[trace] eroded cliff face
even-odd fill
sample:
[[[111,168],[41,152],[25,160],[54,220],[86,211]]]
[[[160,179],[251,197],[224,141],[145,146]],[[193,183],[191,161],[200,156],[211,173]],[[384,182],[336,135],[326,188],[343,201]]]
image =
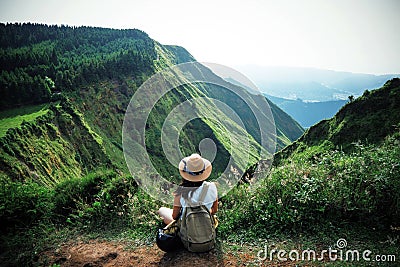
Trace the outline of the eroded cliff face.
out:
[[[0,139],[0,158],[1,166],[0,175],[5,176],[13,180],[20,180],[33,179],[46,184],[53,184],[70,177],[78,177],[100,166],[104,167],[112,165],[111,161],[107,155],[102,143],[102,138],[90,129],[83,116],[67,102],[60,103],[49,106],[48,111],[45,115],[40,116],[31,122],[23,122],[19,128],[9,129],[5,136]]]

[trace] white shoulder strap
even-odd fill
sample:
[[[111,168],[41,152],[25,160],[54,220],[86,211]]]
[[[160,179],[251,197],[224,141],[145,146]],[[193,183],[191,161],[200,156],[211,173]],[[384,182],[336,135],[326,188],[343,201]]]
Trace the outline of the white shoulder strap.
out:
[[[199,205],[204,205],[204,201],[209,187],[209,184],[206,182],[204,182],[203,185],[203,187],[199,197]]]
[[[205,182],[204,182],[202,186],[203,186],[201,191],[199,197],[198,203],[194,203],[191,198],[189,198],[185,199],[186,203],[191,207],[204,205],[204,201],[209,187],[209,184]]]

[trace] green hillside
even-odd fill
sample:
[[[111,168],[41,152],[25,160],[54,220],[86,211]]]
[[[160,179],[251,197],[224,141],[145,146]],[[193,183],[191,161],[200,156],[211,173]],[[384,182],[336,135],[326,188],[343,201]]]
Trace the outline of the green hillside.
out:
[[[47,186],[53,186],[59,182],[72,177],[78,177],[86,173],[94,170],[101,166],[112,168],[112,163],[103,146],[103,139],[95,133],[86,122],[81,114],[66,101],[62,101],[61,104],[50,105],[45,111],[41,111],[44,115],[39,116],[34,120],[30,122],[24,120],[18,128],[12,128],[8,130],[5,136],[0,139],[1,144],[0,148],[1,176],[2,182],[11,180],[24,181],[32,179]]]
[[[395,78],[385,83],[383,87],[377,90],[365,91],[363,95],[342,108],[332,119],[323,121],[312,127],[308,132],[300,141],[309,144],[314,144],[325,140],[329,140],[335,145],[344,145],[359,141],[369,143],[375,143],[380,142],[385,137],[393,133],[397,130],[397,126],[400,121],[399,112],[400,114],[400,78]]]

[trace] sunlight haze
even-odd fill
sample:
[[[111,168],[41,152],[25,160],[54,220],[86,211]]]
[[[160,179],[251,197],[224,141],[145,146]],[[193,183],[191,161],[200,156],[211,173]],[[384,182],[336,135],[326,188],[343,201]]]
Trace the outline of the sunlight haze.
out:
[[[0,21],[4,23],[19,22],[32,22],[50,24],[64,24],[74,26],[94,26],[114,28],[136,28],[144,31],[161,44],[173,44],[183,46],[199,61],[213,62],[233,66],[252,64],[258,65],[307,67],[374,74],[400,73],[400,36],[398,32],[400,24],[400,1],[255,1],[151,1],[147,0],[129,1],[118,0],[110,1],[81,1],[77,0],[67,1],[52,0],[24,1],[20,0],[8,1],[0,0]]]

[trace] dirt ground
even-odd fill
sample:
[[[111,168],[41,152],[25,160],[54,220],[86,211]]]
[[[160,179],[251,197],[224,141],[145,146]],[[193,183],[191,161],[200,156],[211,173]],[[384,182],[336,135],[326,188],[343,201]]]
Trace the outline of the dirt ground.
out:
[[[191,253],[182,249],[173,253],[166,253],[160,250],[156,245],[131,248],[122,243],[96,240],[85,241],[73,241],[63,244],[59,248],[42,253],[38,263],[45,266],[51,266],[55,264],[62,266],[75,266],[90,267],[105,266],[109,267],[148,266],[195,267],[199,266],[203,267],[208,266],[297,266],[292,262],[280,263],[262,262],[264,263],[257,262],[256,251],[224,252],[219,249],[213,250],[207,253]]]

